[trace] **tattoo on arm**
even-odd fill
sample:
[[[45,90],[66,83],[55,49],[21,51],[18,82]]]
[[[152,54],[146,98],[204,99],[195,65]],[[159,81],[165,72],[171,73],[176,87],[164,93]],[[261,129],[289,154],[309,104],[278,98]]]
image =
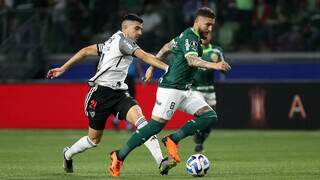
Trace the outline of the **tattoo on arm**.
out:
[[[207,62],[198,57],[194,55],[187,55],[186,58],[189,66],[202,67],[206,67],[205,64],[206,66]]]
[[[164,60],[172,51],[172,43],[171,41],[167,43],[160,49],[161,50],[157,53],[156,57],[162,59],[160,60]]]

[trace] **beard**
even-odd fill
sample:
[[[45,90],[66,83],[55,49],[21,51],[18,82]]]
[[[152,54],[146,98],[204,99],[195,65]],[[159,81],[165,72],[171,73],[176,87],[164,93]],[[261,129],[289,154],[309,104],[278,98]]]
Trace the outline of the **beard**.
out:
[[[207,34],[208,36],[209,32],[202,31],[200,28],[199,31],[200,38],[204,40],[207,39]]]

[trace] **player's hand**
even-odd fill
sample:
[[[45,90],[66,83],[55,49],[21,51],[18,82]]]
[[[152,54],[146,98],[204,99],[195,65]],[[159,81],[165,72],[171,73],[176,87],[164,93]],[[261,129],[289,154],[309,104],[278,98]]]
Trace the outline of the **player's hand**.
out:
[[[231,70],[231,66],[225,61],[220,61],[222,62],[217,63],[217,70],[220,70],[224,72],[225,73]]]
[[[56,78],[63,74],[65,71],[63,68],[55,68],[50,70],[49,70],[47,74],[47,78],[51,79]]]
[[[147,70],[145,74],[145,77],[143,79],[144,82],[151,82],[152,78],[153,78],[153,74],[154,68],[150,66]]]

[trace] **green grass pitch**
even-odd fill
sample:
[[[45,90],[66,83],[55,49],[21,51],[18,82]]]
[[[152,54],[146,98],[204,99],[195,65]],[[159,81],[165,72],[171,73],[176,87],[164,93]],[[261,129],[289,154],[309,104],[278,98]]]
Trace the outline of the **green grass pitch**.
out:
[[[212,179],[216,180],[223,179],[263,179],[267,180],[274,179],[303,179],[320,179],[320,131],[273,131],[229,130],[216,130],[209,138],[205,145],[206,152],[204,153],[211,162],[211,164],[208,176],[201,179]],[[65,174],[62,168],[62,148],[73,143],[87,132],[83,130],[0,130],[0,179],[37,179],[41,180],[50,179],[55,180],[72,179],[76,180],[85,179],[115,179],[109,177],[105,170],[110,161],[105,156],[112,150],[120,147],[126,142],[131,134],[123,131],[118,132],[114,131],[106,130],[102,142],[98,148],[89,150],[75,157],[74,162],[74,174]],[[183,162],[170,171],[168,176],[162,178],[158,173],[158,169],[152,157],[146,148],[142,146],[132,152],[126,160],[119,179],[142,180],[150,179],[154,180],[159,179],[195,179],[186,173],[185,168],[185,161],[193,152],[194,147],[192,138],[187,138],[181,142],[179,151]],[[164,131],[158,135],[162,137],[170,132]]]

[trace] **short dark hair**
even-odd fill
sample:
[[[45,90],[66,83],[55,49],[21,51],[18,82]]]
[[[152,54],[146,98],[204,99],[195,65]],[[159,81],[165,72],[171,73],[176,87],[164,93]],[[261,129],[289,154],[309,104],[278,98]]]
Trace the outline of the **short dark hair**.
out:
[[[196,13],[196,16],[195,17],[201,16],[205,17],[212,18],[214,19],[216,16],[212,9],[211,9],[207,7],[201,7],[201,9],[200,7]]]
[[[127,20],[134,21],[136,21],[140,23],[143,23],[143,20],[136,14],[131,13],[126,15],[122,18],[122,19],[121,23]]]

